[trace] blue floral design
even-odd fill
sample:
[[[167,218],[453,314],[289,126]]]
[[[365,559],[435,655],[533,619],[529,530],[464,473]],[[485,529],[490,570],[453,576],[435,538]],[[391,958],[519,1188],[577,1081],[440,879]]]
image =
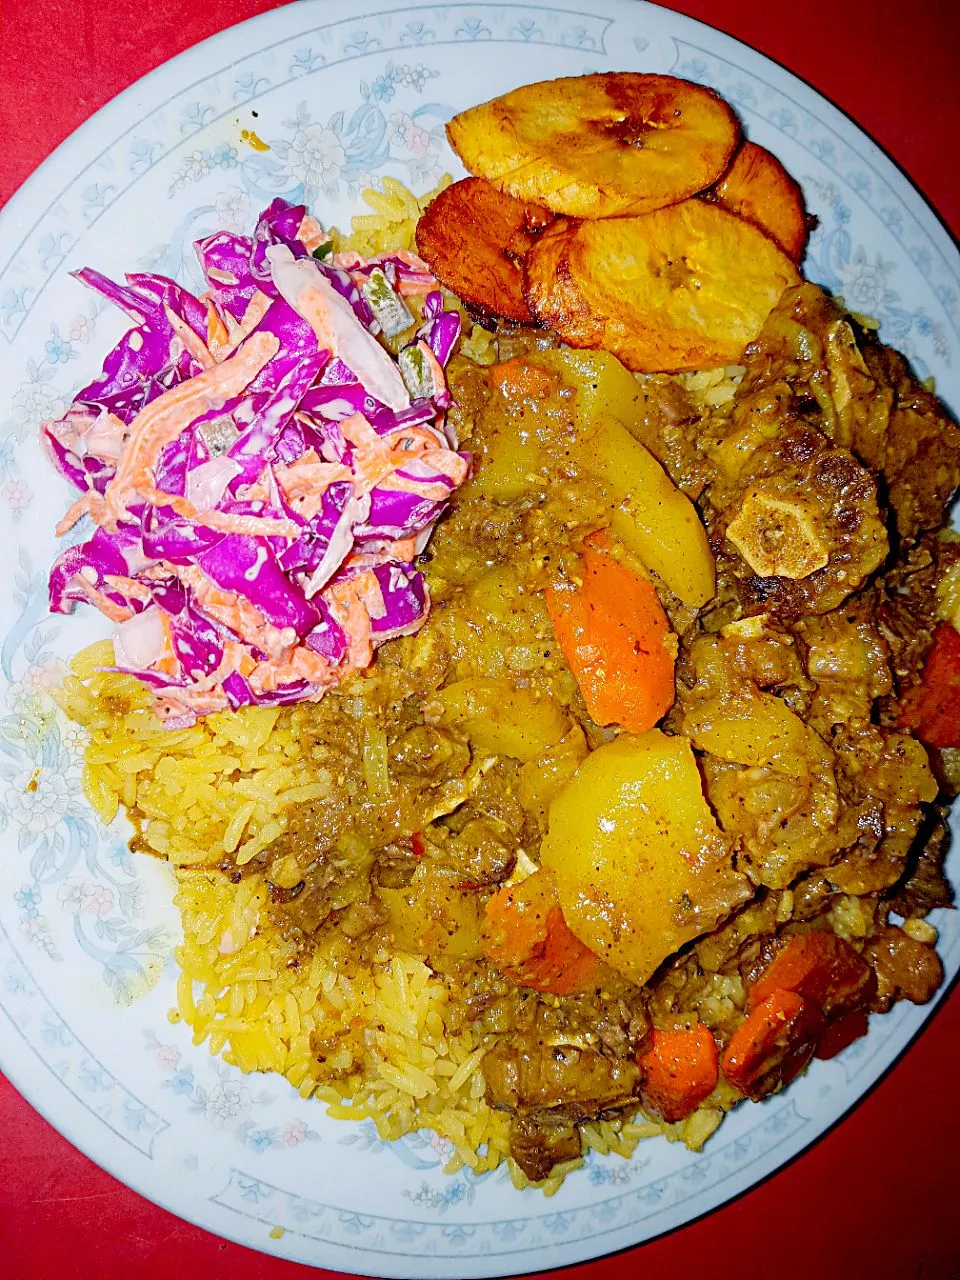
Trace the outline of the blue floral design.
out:
[[[393,98],[395,91],[392,78],[385,75],[378,77],[374,80],[370,90],[370,95],[375,101],[382,102],[388,101]]]
[[[542,29],[532,20],[522,20],[512,29],[511,34],[524,42],[539,41],[543,40],[544,36]]]
[[[325,55],[308,48],[296,51],[290,67],[291,76],[310,74],[324,65],[326,61]]]
[[[116,185],[109,183],[93,183],[83,190],[83,199],[82,215],[85,221],[89,226],[112,203],[118,193]]]
[[[361,56],[378,50],[382,47],[381,42],[378,38],[369,34],[365,31],[356,31],[344,46],[344,53],[349,56]]]
[[[16,902],[20,910],[21,919],[27,921],[37,919],[41,898],[39,888],[34,885],[29,885],[18,890],[14,896]]]
[[[492,36],[492,31],[481,19],[472,19],[464,22],[455,33],[455,39],[468,41],[489,40]]]
[[[773,112],[771,116],[771,123],[782,133],[789,137],[796,137],[798,128],[798,122],[794,112],[790,109],[782,108]]]
[[[595,38],[586,28],[577,26],[573,29],[565,39],[565,43],[577,48],[593,51],[597,48],[597,43]]]
[[[431,42],[435,39],[436,33],[421,22],[412,22],[407,24],[400,38],[402,44],[411,44],[415,46],[420,46]]]
[[[173,1094],[179,1096],[193,1096],[195,1084],[192,1070],[187,1069],[174,1073],[166,1084]]]
[[[255,99],[269,87],[270,82],[267,77],[258,75],[251,71],[244,73],[236,78],[233,94],[233,101],[239,104]]]
[[[51,327],[51,337],[45,342],[45,349],[48,360],[54,364],[65,363],[70,360],[75,359],[77,355],[74,344],[70,341],[63,338],[58,328],[54,323]]]
[[[252,197],[278,193],[313,206],[338,196],[342,186],[354,197],[379,174],[393,170],[397,177],[415,186],[439,177],[444,124],[453,110],[437,104],[414,106],[410,111],[394,110],[388,118],[381,109],[402,90],[420,94],[435,71],[421,64],[395,64],[391,60],[371,82],[360,81],[361,105],[349,116],[342,110],[324,119],[316,119],[307,102],[301,103],[295,116],[283,122],[285,136],[269,136],[270,152],[247,159],[243,167],[244,182]]]
[[[46,271],[53,270],[61,263],[75,243],[75,238],[70,232],[62,232],[55,234],[47,234],[42,237],[39,247],[39,255],[42,268]]]
[[[185,136],[202,129],[214,113],[214,107],[198,102],[194,102],[185,106],[182,110],[180,132]]]
[[[73,940],[99,967],[103,981],[117,996],[140,989],[150,968],[169,951],[171,940],[163,929],[133,922],[142,909],[139,892],[132,891],[134,874],[131,862],[112,862],[79,787],[81,736],[65,723],[50,698],[50,690],[62,677],[62,663],[53,656],[57,630],[46,614],[46,588],[43,575],[36,572],[26,551],[20,550],[20,569],[15,577],[12,598],[19,612],[0,653],[0,664],[9,684],[7,698],[12,713],[0,716],[0,823],[15,827],[28,878],[14,894],[23,935],[53,959],[60,960],[46,913],[53,906],[73,917]]]
[[[157,159],[160,148],[159,142],[155,140],[138,139],[131,144],[129,165],[131,173],[137,177],[152,168]]]
[[[15,320],[27,314],[31,292],[29,288],[24,287],[19,289],[6,289],[0,297],[0,318],[5,326],[11,326]]]
[[[272,1197],[274,1190],[254,1179],[245,1179],[240,1182],[241,1195],[247,1200],[257,1204]]]

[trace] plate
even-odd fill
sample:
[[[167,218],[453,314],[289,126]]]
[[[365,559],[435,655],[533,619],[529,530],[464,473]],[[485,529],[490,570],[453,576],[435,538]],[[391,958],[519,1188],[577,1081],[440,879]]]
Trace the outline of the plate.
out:
[[[443,1176],[444,1145],[427,1133],[384,1145],[369,1125],[334,1122],[275,1077],[244,1077],[193,1044],[166,1016],[174,1001],[176,918],[164,867],[126,852],[124,827],[101,830],[80,795],[80,736],[57,716],[50,695],[70,654],[101,632],[92,611],[53,620],[46,610],[45,572],[57,552],[52,526],[67,500],[66,487],[46,468],[35,439],[38,423],[61,412],[123,330],[123,319],[91,298],[67,273],[87,263],[109,274],[148,268],[199,284],[189,244],[217,228],[245,229],[274,194],[309,203],[321,219],[342,224],[361,207],[360,190],[387,174],[423,191],[455,163],[444,142],[443,123],[455,110],[530,80],[611,68],[669,72],[715,86],[737,107],[749,136],[773,149],[802,183],[818,222],[804,270],[880,323],[883,338],[905,352],[955,410],[960,409],[960,259],[946,232],[904,177],[850,121],[790,74],[732,39],[665,9],[611,0],[503,6],[306,1],[233,28],[173,60],[123,94],[73,135],[33,177],[0,215],[0,349],[5,376],[0,396],[0,841],[0,1066],[23,1094],[75,1145],[144,1196],[222,1236],[293,1260],[385,1277],[475,1277],[512,1274],[582,1261],[672,1229],[747,1189],[796,1154],[842,1116],[903,1050],[931,1010],[900,1005],[838,1059],[816,1065],[785,1094],[734,1112],[699,1156],[658,1141],[641,1146],[632,1162],[591,1157],[553,1199],[514,1190],[504,1172]],[[960,921],[945,912],[935,918],[949,977],[960,967]]]

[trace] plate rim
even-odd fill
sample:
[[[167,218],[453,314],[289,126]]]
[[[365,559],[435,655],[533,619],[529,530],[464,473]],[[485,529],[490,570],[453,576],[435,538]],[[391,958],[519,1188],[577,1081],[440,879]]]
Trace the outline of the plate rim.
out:
[[[158,84],[166,83],[175,70],[186,70],[203,54],[225,48],[238,39],[238,33],[276,26],[279,44],[297,35],[301,26],[310,25],[310,15],[332,12],[333,0],[302,0],[298,4],[262,12],[217,32],[177,54],[145,74],[97,110],[53,150],[29,176],[0,211],[0,232],[8,225],[18,226],[33,200],[41,197],[45,185],[56,176],[66,176],[89,139],[108,129],[130,104],[153,92]],[[914,185],[907,171],[846,112],[807,81],[759,50],[710,24],[644,0],[584,0],[595,15],[606,16],[612,13],[635,18],[641,10],[649,10],[672,25],[671,36],[680,28],[689,32],[706,31],[712,47],[722,54],[746,55],[813,95],[821,114],[826,108],[828,126],[855,130],[860,148],[865,142],[872,162],[889,171],[883,176],[907,187],[920,209],[924,233],[933,241],[943,241],[938,247],[947,259],[955,258],[960,266],[960,249],[952,232],[922,191]],[[956,971],[927,1006],[900,1020],[916,1023],[892,1052],[887,1042],[871,1060],[868,1083],[829,1122],[795,1147],[787,1158],[773,1161],[758,1174],[754,1163],[741,1182],[734,1176],[729,1189],[712,1205],[691,1217],[682,1216],[652,1234],[630,1243],[616,1242],[602,1245],[601,1252],[589,1252],[564,1260],[567,1264],[589,1260],[646,1243],[720,1209],[732,1199],[766,1180],[830,1132],[865,1097],[869,1095],[909,1048],[921,1030],[956,984]],[[327,1263],[280,1247],[283,1241],[255,1241],[241,1230],[231,1234],[175,1208],[153,1191],[143,1191],[127,1174],[116,1172],[112,1160],[90,1152],[86,1143],[76,1140],[59,1119],[54,1120],[37,1100],[33,1084],[10,1072],[7,1060],[0,1067],[17,1090],[62,1136],[127,1187],[178,1217],[251,1248],[317,1267]],[[362,0],[349,0],[350,15],[339,9],[339,17],[372,18],[384,13],[451,8],[478,9],[476,2],[448,5],[408,4],[400,0],[384,0],[378,9],[366,9]],[[463,1255],[456,1273],[465,1277],[508,1273],[469,1268],[474,1255]],[[385,1271],[381,1265],[377,1270],[362,1274],[408,1276],[416,1274],[408,1267]],[[530,0],[523,7],[555,10],[559,5]],[[52,1068],[28,1045],[26,1053],[35,1055],[43,1067],[52,1074]],[[565,1263],[553,1261],[522,1268],[527,1271]],[[0,277],[8,269],[16,250],[0,267]],[[599,1239],[625,1230],[620,1226],[593,1238]],[[192,86],[181,83],[174,93],[182,93]],[[303,22],[291,22],[292,15],[303,15]],[[402,1263],[403,1255],[384,1255],[384,1261],[392,1256]],[[343,1247],[332,1243],[326,1247],[336,1252]],[[218,67],[203,79],[229,68]],[[23,230],[18,243],[31,233]],[[15,955],[14,939],[8,939]],[[61,198],[62,190],[51,201]],[[876,1067],[876,1058],[884,1060]],[[0,1005],[8,1019],[9,1012]]]

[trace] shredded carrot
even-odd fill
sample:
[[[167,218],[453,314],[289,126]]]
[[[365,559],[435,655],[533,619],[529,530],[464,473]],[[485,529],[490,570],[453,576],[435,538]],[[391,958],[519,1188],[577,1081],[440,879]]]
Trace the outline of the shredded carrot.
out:
[[[691,1028],[668,1031],[655,1029],[651,1048],[637,1060],[644,1073],[640,1097],[645,1110],[670,1123],[677,1121],[692,1113],[706,1099],[716,1086],[719,1074],[717,1046],[712,1033],[704,1024],[698,1022]]]
[[[200,299],[205,303],[207,310],[207,346],[217,363],[221,363],[229,353],[232,348],[229,330],[209,295],[205,295]]]
[[[791,937],[748,989],[748,1009],[754,1008],[778,990],[791,991],[814,1003],[829,1018],[839,1017],[869,1003],[876,990],[875,973],[850,944],[832,932],[816,930],[808,933]]]
[[[721,1068],[725,1077],[746,1096],[757,1100],[787,1085],[805,1066],[816,1049],[823,1027],[822,1015],[814,1003],[791,991],[776,990],[748,1014],[732,1036],[721,1059]]]
[[[942,623],[935,628],[932,646],[925,663],[920,685],[911,691],[905,699],[900,719],[901,726],[914,729],[921,741],[939,748],[960,748],[960,632],[948,624]]]
[[[515,885],[502,887],[488,901],[485,907],[483,950],[488,960],[518,984],[558,995],[565,995],[596,990],[602,983],[606,969],[604,963],[575,936],[567,925],[557,900],[554,879],[548,871],[541,869]]]
[[[568,583],[553,585],[546,591],[546,602],[553,629],[565,657],[576,678],[591,718],[600,725],[618,724],[632,732],[643,732],[653,727],[674,702],[674,652],[670,645],[672,630],[651,581],[639,576],[613,554],[607,535],[595,534],[586,541],[583,554],[583,581],[580,587]]]

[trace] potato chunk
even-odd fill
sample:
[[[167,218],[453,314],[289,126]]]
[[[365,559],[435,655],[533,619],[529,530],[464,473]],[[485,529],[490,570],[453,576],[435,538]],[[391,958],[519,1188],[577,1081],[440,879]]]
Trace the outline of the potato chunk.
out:
[[[537,202],[558,213],[589,219],[650,211],[677,202],[709,186],[723,172],[739,138],[739,124],[731,108],[713,90],[663,74],[597,73],[527,85],[454,116],[447,126],[448,140],[469,171],[485,178],[520,200]]]
[[[800,281],[795,265],[765,233],[718,206],[695,198],[644,216],[577,223],[561,218],[547,230],[525,259],[527,301],[538,319],[571,346],[612,351],[629,368],[646,373],[702,369],[738,362],[786,288]]]
[[[458,961],[476,960],[482,954],[481,935],[482,918],[477,893],[463,890],[458,872],[437,865],[428,860],[418,866],[409,885],[401,889],[378,887],[376,893],[387,912],[387,924],[397,949],[424,957],[433,964],[446,959]]]
[[[592,752],[551,806],[548,833],[541,846],[541,862],[555,873],[563,917],[576,936],[612,966],[639,984],[647,981],[659,965],[682,945],[712,929],[753,892],[747,880],[733,870],[731,853],[703,795],[699,772],[688,740],[653,730],[638,736],[624,735]]]
[[[678,489],[656,458],[613,417],[596,419],[586,427],[583,437],[585,469],[602,481],[617,503],[612,513],[611,528],[618,538],[690,608],[700,608],[715,594],[715,564],[705,530],[694,504]]]
[[[509,681],[469,677],[446,686],[438,695],[443,724],[461,726],[477,750],[512,757],[526,763],[558,744],[570,728],[568,719],[555,701],[545,697],[539,697],[527,689],[515,688]]]

